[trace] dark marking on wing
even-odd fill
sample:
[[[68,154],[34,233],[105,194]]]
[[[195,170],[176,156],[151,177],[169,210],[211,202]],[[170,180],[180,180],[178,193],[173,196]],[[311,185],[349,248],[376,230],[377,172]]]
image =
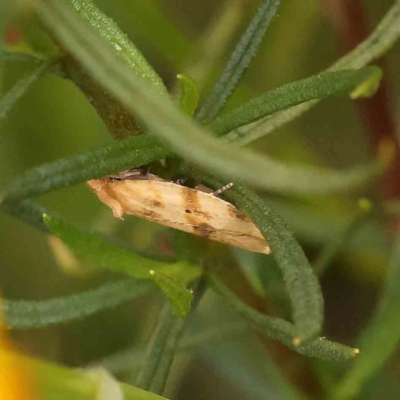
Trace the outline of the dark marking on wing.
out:
[[[248,219],[249,218],[235,207],[231,205],[229,206],[228,207],[228,212],[231,217],[244,221]]]
[[[202,223],[202,224],[195,226],[194,227],[194,228],[198,233],[201,236],[209,238],[210,236],[216,232],[216,228],[215,228],[209,224],[205,223]]]
[[[163,203],[160,201],[153,199],[148,199],[147,203],[150,207],[157,208],[163,208],[165,207]]]
[[[196,215],[201,217],[206,220],[210,221],[212,219],[212,215],[211,217],[210,213],[203,211],[195,209],[194,211],[193,209],[193,213]]]
[[[182,187],[181,190],[182,199],[185,210],[185,218],[189,224],[194,226],[198,225],[204,220],[204,216],[201,216],[197,213],[200,211],[201,213],[201,208],[198,193],[196,190],[185,187]]]

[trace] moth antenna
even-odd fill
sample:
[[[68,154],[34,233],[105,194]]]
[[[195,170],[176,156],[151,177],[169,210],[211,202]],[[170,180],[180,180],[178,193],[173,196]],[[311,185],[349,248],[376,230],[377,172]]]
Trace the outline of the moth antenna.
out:
[[[224,192],[225,191],[233,187],[234,184],[232,182],[228,184],[217,190],[213,192],[212,193],[213,196],[218,196]]]

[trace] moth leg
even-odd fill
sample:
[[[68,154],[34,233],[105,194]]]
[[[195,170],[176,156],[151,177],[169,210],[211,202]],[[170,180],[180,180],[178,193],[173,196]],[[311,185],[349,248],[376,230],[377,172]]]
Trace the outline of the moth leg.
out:
[[[213,196],[218,196],[227,190],[231,188],[234,184],[231,182],[217,190],[213,192],[212,193]]]

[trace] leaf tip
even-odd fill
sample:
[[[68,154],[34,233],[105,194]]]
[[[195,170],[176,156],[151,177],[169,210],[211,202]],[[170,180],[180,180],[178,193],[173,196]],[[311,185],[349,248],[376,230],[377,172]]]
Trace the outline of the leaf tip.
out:
[[[295,339],[294,337],[292,343],[294,347],[298,347],[302,342],[302,341],[299,337],[295,337]]]
[[[352,351],[351,351],[354,356],[355,357],[360,354],[360,349],[357,348],[353,348]]]
[[[361,211],[367,213],[371,212],[374,206],[374,204],[370,199],[363,197],[358,199],[357,204]]]
[[[370,72],[369,76],[358,85],[350,94],[350,99],[367,98],[373,96],[376,92],[378,90],[380,81],[383,75],[381,69],[377,67],[369,67]]]

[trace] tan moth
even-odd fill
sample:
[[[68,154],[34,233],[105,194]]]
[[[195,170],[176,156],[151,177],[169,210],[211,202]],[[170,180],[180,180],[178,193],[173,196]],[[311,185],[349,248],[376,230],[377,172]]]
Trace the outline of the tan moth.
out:
[[[183,186],[176,183],[165,181],[153,174],[144,174],[140,170],[132,169],[117,175],[102,179],[88,180],[87,184],[104,204],[110,207],[115,217],[120,218],[125,214],[132,215],[173,228],[233,246],[259,253],[270,254],[269,245],[258,229],[250,219],[231,204],[214,195],[221,192],[209,193]]]

